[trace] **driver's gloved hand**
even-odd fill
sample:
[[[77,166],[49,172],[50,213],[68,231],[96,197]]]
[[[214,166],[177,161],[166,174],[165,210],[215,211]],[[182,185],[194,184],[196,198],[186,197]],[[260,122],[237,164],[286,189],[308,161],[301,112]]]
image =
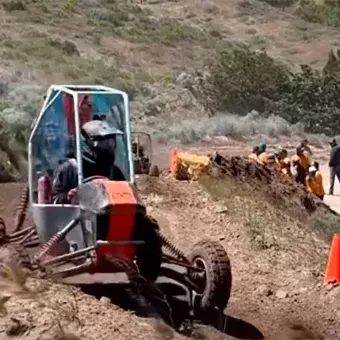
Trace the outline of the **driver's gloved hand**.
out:
[[[77,193],[77,188],[74,188],[70,190],[67,195],[67,198],[69,202],[73,202],[72,201],[75,197]]]

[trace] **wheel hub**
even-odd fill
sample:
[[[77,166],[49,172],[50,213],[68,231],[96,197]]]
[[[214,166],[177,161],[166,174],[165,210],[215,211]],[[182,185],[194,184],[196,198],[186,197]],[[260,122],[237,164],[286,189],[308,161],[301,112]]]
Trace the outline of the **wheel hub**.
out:
[[[204,260],[198,257],[199,258],[195,258],[192,264],[192,266],[196,268],[201,269],[201,271],[190,271],[189,275],[190,279],[201,289],[196,293],[200,294],[203,294],[205,290],[206,286],[206,276],[207,268],[206,264]]]

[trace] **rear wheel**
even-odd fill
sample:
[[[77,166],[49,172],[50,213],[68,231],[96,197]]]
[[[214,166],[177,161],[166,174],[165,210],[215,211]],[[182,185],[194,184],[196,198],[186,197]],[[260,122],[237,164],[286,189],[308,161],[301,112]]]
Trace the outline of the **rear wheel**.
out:
[[[202,295],[200,309],[205,310],[212,308],[217,308],[222,311],[226,308],[230,296],[232,284],[232,277],[230,261],[228,256],[222,245],[219,242],[207,240],[203,240],[194,245],[192,252],[188,255],[188,259],[193,266],[203,269],[205,270],[201,275],[194,272],[189,273],[191,278],[201,290],[197,292]]]
[[[162,257],[162,243],[160,238],[158,232],[159,227],[157,222],[152,218],[146,215],[139,219],[140,220],[137,224],[137,229],[135,233],[134,239],[137,240],[144,241],[144,244],[137,246],[136,253],[136,261],[139,271],[142,276],[148,280],[152,281],[156,280],[159,274],[161,265]]]

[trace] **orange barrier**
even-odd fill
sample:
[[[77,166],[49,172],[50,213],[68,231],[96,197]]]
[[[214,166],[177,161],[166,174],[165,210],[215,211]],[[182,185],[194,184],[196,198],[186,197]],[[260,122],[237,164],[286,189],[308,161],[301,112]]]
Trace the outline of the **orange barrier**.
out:
[[[329,255],[328,263],[327,266],[324,279],[324,284],[335,283],[340,283],[340,235],[336,234],[337,235],[334,235]]]

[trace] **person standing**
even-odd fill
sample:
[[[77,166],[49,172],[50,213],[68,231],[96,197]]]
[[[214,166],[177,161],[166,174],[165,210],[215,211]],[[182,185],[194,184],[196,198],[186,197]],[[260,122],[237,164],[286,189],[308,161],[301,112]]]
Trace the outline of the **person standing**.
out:
[[[306,178],[307,174],[305,168],[301,165],[301,161],[299,156],[298,155],[294,155],[291,160],[291,171],[292,175],[296,182],[301,184],[304,186],[306,186]]]
[[[333,139],[330,143],[331,148],[329,164],[330,170],[330,184],[329,195],[333,195],[334,193],[334,188],[335,176],[337,177],[339,182],[340,182],[340,147],[337,143],[335,139]]]

